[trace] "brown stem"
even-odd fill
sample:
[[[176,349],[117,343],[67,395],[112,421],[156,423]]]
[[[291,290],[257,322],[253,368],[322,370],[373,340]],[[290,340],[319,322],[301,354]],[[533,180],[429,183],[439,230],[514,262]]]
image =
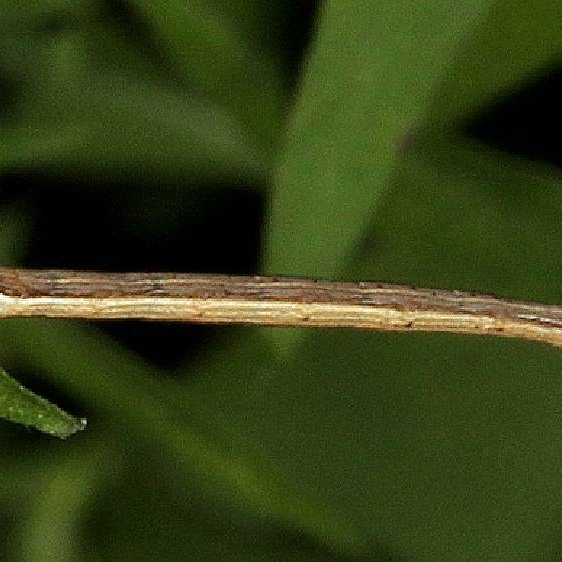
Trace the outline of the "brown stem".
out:
[[[231,323],[303,327],[355,328],[368,330],[433,331],[506,336],[562,345],[562,307],[558,306],[505,300],[491,296],[457,291],[421,289],[405,286],[366,282],[335,282],[294,278],[158,273],[108,273],[54,270],[32,270],[0,268],[0,318],[37,316],[94,319],[137,319],[202,323]]]

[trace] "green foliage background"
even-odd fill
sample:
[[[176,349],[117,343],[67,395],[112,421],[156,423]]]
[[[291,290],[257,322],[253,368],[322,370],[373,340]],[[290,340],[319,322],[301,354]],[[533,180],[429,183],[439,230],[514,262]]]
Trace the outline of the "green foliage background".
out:
[[[562,52],[561,9],[555,2],[502,0],[378,2],[325,0],[315,12],[288,0],[177,1],[3,0],[0,6],[0,248],[1,264],[118,269],[173,269],[304,275],[343,279],[369,279],[489,292],[529,300],[562,302],[559,250],[562,238],[559,140],[542,154],[493,147],[485,135],[468,136],[469,125],[552,70]],[[559,560],[561,554],[562,456],[561,351],[529,343],[443,335],[394,335],[337,331],[183,327],[2,320],[0,327],[0,363],[27,385],[90,421],[87,430],[63,442],[5,423],[0,426],[0,560],[33,562],[82,560],[389,561]],[[293,45],[309,36],[304,55]]]

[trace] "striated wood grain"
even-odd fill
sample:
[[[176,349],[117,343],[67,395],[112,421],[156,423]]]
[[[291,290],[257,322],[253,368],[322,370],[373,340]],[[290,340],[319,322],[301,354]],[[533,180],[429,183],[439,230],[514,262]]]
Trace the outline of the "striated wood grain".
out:
[[[413,331],[439,331],[506,336],[539,341],[562,346],[562,306],[512,301],[486,295],[456,291],[421,289],[407,286],[368,282],[338,282],[282,277],[251,277],[220,275],[157,273],[111,273],[57,270],[33,270],[0,268],[0,317],[38,316],[98,319],[137,319],[192,322],[197,323],[234,323],[285,326],[298,326]]]

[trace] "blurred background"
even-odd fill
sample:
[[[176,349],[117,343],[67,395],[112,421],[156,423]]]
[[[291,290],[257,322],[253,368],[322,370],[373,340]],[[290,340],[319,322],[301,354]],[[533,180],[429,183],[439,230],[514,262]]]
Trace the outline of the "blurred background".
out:
[[[488,292],[512,298],[562,303],[560,267],[562,193],[561,180],[562,9],[548,0],[523,5],[513,0],[460,0],[454,7],[442,0],[401,2],[256,0],[143,2],[139,0],[3,0],[0,6],[0,265],[126,271],[167,271],[276,274],[381,281]],[[63,442],[7,422],[0,424],[0,559],[12,562],[130,560],[335,561],[560,560],[562,545],[562,358],[559,351],[533,343],[460,336],[197,326],[158,323],[1,320],[0,365],[28,387],[89,422],[87,430]]]

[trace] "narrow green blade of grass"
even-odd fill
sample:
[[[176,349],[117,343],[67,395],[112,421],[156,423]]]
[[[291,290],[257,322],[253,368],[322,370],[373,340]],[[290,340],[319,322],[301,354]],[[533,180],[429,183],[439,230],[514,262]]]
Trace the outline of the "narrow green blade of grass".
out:
[[[469,118],[502,95],[512,91],[524,82],[543,71],[548,71],[557,61],[562,51],[562,34],[560,30],[560,4],[549,0],[540,0],[532,2],[520,2],[516,0],[498,0],[486,18],[482,19],[481,25],[464,41],[464,47],[436,90],[427,119],[429,126],[448,128],[458,126],[459,121]]]
[[[7,374],[4,370],[0,370],[0,417],[7,420],[28,426],[57,437],[65,438],[85,428],[87,420],[75,418],[45,399],[28,390]]]
[[[447,70],[463,39],[480,21],[491,2],[487,0],[456,2],[453,10],[447,1],[428,2],[416,0],[405,5],[400,2],[367,2],[356,0],[347,2],[329,1],[325,3],[314,48],[305,69],[304,84],[296,107],[285,150],[281,158],[271,202],[268,238],[264,261],[267,272],[333,277],[339,273],[364,230],[392,172],[400,161],[402,145],[407,142],[410,131],[425,113],[434,88]]]

